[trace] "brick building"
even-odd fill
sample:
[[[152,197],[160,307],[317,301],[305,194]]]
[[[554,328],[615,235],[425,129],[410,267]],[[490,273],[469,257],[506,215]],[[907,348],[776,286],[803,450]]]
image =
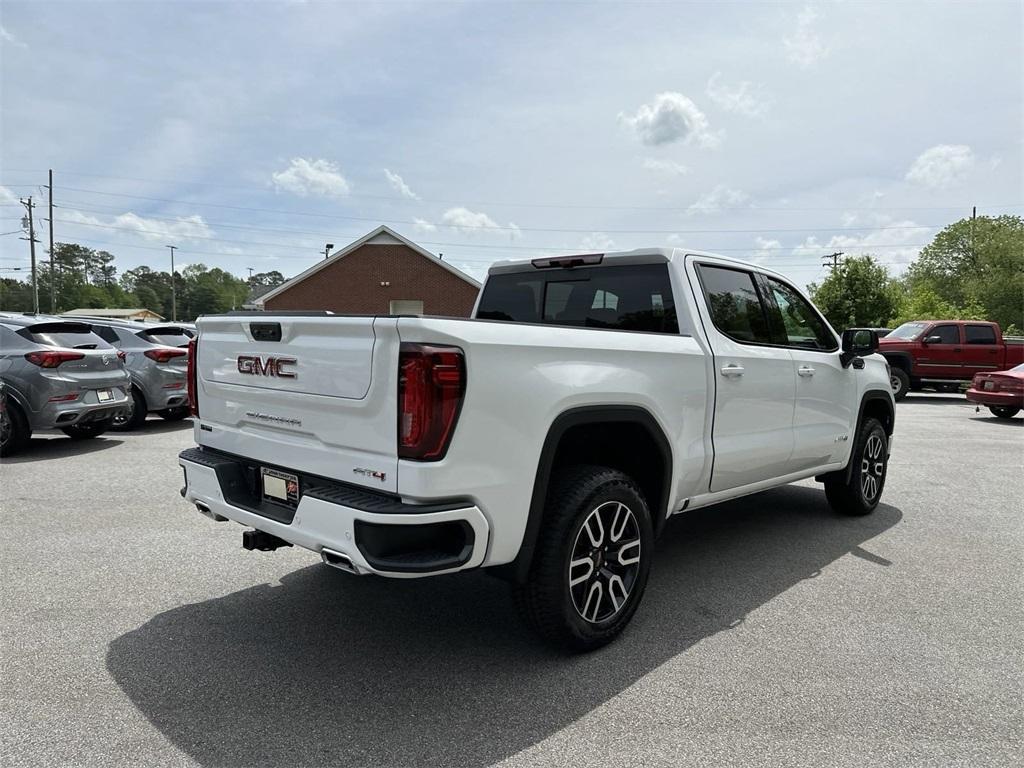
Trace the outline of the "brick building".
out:
[[[257,307],[268,310],[327,310],[341,314],[419,314],[468,317],[481,285],[462,272],[386,226],[381,226],[291,279],[253,300]]]

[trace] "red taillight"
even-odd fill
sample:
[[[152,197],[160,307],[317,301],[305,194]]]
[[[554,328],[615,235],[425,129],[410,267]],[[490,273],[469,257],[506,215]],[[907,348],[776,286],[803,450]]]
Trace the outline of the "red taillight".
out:
[[[25,359],[34,364],[43,368],[56,368],[65,362],[83,359],[85,357],[84,353],[67,351],[59,351],[49,350],[42,352],[30,352],[25,355]]]
[[[174,348],[158,348],[156,349],[149,349],[144,351],[145,356],[159,363],[166,363],[172,359],[184,356],[189,353],[186,350]]]
[[[399,385],[398,454],[400,458],[428,461],[435,461],[444,457],[456,423],[466,387],[465,361],[462,350],[456,347],[439,346],[411,343],[401,343],[399,359]]]
[[[199,416],[198,398],[197,377],[197,364],[198,338],[194,337],[188,342],[187,381],[187,397],[191,415],[198,418]]]

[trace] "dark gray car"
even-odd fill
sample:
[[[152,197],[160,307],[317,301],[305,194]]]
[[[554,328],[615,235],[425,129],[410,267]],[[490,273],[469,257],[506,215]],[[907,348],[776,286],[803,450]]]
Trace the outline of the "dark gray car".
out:
[[[116,320],[79,317],[90,324],[96,334],[125,354],[125,363],[131,378],[131,408],[115,421],[115,429],[137,429],[143,427],[148,413],[154,413],[166,420],[174,421],[186,418],[189,414],[186,381],[189,341],[196,333],[182,324],[155,324]]]
[[[112,427],[116,417],[129,406],[129,376],[119,352],[96,334],[88,323],[48,317],[0,314],[0,378],[4,382],[6,426],[0,433],[4,441],[0,446],[0,455],[9,455],[24,446],[34,430],[56,428],[75,439],[94,438]]]

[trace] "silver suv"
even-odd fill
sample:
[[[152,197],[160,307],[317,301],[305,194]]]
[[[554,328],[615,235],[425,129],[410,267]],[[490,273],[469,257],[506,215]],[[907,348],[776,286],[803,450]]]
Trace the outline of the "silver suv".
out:
[[[186,381],[189,341],[196,333],[184,324],[144,324],[139,322],[85,318],[92,326],[94,332],[125,355],[126,366],[131,377],[131,408],[115,421],[115,429],[140,429],[144,424],[148,413],[154,413],[169,421],[181,420],[189,415]]]
[[[90,324],[48,317],[0,314],[0,377],[5,385],[5,428],[1,430],[0,455],[10,455],[25,445],[34,430],[57,428],[76,440],[96,437],[112,427],[115,418],[129,406],[129,378],[120,352],[94,333]]]

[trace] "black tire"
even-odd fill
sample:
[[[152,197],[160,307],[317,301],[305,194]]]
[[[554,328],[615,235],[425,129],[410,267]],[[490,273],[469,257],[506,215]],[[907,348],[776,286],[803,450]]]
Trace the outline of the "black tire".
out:
[[[847,469],[825,479],[825,491],[828,502],[835,511],[848,515],[859,516],[870,514],[877,507],[883,491],[887,471],[888,457],[888,437],[881,422],[874,418],[868,418],[860,425],[851,454],[848,480]]]
[[[181,407],[163,409],[156,412],[163,419],[169,421],[179,421],[187,418],[190,414],[189,408],[186,406],[179,406]]]
[[[114,420],[111,416],[110,418],[85,424],[68,426],[61,429],[67,436],[74,440],[80,440],[91,439],[99,436],[112,428]]]
[[[1003,419],[1012,419],[1021,409],[1017,407],[1007,406],[989,406],[989,409],[992,414],[998,418]]]
[[[5,409],[0,415],[0,457],[11,456],[24,449],[31,435],[31,429],[26,418],[17,405],[8,397]]]
[[[573,651],[590,651],[607,644],[624,629],[640,604],[647,582],[653,550],[653,529],[650,512],[641,492],[633,480],[620,471],[605,467],[582,465],[564,470],[549,492],[542,526],[526,584],[514,586],[516,602],[526,622],[549,643]],[[575,585],[571,584],[573,569],[577,573]],[[585,578],[581,568],[590,568]],[[626,597],[615,600],[615,592]],[[601,535],[594,544],[598,528]]]
[[[894,400],[899,401],[905,398],[910,388],[910,377],[908,373],[900,368],[891,368],[890,381],[893,392]]]
[[[919,392],[923,390],[923,385],[921,381],[917,379],[911,379],[910,381],[909,390],[912,392]]]
[[[116,418],[113,420],[112,427],[115,431],[129,431],[141,429],[145,424],[148,408],[144,397],[140,391],[133,386],[130,391],[131,397],[131,403],[127,414],[122,418]]]

